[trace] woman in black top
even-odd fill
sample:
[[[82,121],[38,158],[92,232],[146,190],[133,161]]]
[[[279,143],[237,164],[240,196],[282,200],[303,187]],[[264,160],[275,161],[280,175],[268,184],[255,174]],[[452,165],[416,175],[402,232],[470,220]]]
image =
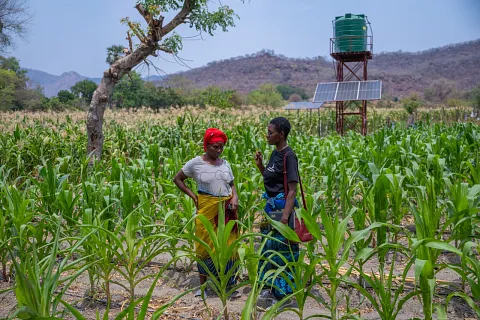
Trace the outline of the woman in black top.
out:
[[[269,145],[275,145],[275,149],[270,157],[268,164],[264,167],[262,155],[258,150],[255,155],[255,161],[258,168],[263,175],[265,190],[266,191],[262,196],[268,200],[264,209],[266,213],[280,210],[283,212],[281,222],[287,224],[294,207],[298,207],[298,203],[296,199],[296,190],[299,179],[298,174],[298,162],[296,156],[291,148],[287,145],[287,137],[291,128],[291,126],[287,118],[279,117],[269,121],[267,138]],[[299,253],[299,245],[296,243],[291,243],[287,240],[274,228],[272,236],[279,241],[268,239],[262,251],[262,256],[268,251],[274,251],[281,255],[288,261],[297,261]],[[285,279],[286,276],[293,282],[291,274],[287,272],[278,276],[274,279],[264,279],[265,272],[277,268],[273,263],[266,263],[265,266],[260,265],[259,271],[261,270],[260,278],[266,281],[268,285],[272,287],[272,292],[277,301],[294,292]],[[280,266],[285,264],[283,259],[276,254],[272,254],[268,257]],[[286,154],[286,171],[288,192],[285,195],[284,184],[284,157]],[[268,222],[264,221],[261,226],[261,232],[267,235],[270,231]]]

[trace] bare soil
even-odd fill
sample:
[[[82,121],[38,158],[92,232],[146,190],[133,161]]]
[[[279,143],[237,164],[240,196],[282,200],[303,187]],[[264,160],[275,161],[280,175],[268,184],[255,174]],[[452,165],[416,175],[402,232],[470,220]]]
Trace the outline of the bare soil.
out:
[[[157,308],[184,291],[196,288],[200,284],[195,267],[177,264],[177,266],[169,268],[162,276],[158,282],[154,291],[153,297],[149,304],[149,310],[153,312]],[[194,296],[193,291],[179,300],[162,315],[160,319],[215,319],[219,316],[222,309],[221,302],[218,297],[208,297],[205,301]],[[73,305],[88,319],[95,319],[98,312],[102,317],[106,308],[105,297],[100,291],[94,300],[84,298],[86,291],[89,287],[88,277],[86,275],[77,279],[68,290],[64,299]],[[365,319],[379,319],[378,315],[369,302],[365,299],[352,287],[344,286],[338,290],[338,297],[343,298],[338,310],[341,314],[346,310],[345,297],[348,296],[351,308],[358,306],[358,315]],[[449,270],[439,272],[436,300],[441,303],[449,293],[453,291],[461,285],[461,280],[458,275]],[[448,306],[448,319],[476,319],[474,312],[463,300],[454,298]],[[110,319],[126,307],[128,294],[124,289],[113,284],[111,288],[113,302],[109,315]],[[397,319],[423,318],[421,301],[415,296],[405,304]],[[228,308],[231,319],[240,319],[241,313],[250,290],[247,286],[240,290],[242,297],[228,302]],[[14,292],[0,293],[0,319],[7,318],[15,307],[16,301]],[[304,317],[329,313],[326,309],[321,306],[313,299],[309,299],[304,310]],[[160,257],[149,266],[142,271],[144,275],[157,273],[168,257]],[[136,295],[140,297],[146,294],[151,284],[151,280],[147,280],[136,287]],[[283,320],[299,318],[292,312],[285,312],[278,315],[275,319]],[[378,271],[378,261],[371,260],[365,266],[364,270]],[[395,267],[395,273],[400,274],[405,263],[402,259],[398,257]],[[320,286],[316,286],[313,291],[315,295],[320,295],[328,301],[327,295]],[[440,258],[442,262],[447,262],[454,258],[452,254],[444,253]],[[0,284],[0,290],[10,287],[13,283],[4,282]],[[414,285],[413,281],[406,284],[405,292],[412,290]],[[73,319],[70,315],[66,314],[64,319]],[[120,280],[118,275],[114,275],[115,280]],[[260,320],[263,312],[259,312]],[[413,276],[413,267],[411,271]]]

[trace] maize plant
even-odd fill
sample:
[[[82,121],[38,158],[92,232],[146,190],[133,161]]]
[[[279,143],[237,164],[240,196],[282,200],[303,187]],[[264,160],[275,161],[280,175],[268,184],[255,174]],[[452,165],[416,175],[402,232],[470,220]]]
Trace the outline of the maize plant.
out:
[[[229,140],[222,155],[231,165],[239,198],[238,241],[229,245],[225,242],[233,224],[220,219],[217,233],[208,221],[203,221],[214,243],[214,249],[210,251],[218,276],[211,275],[209,284],[219,296],[223,316],[230,316],[236,309],[227,299],[229,292],[244,287],[250,289],[245,306],[235,313],[243,319],[274,317],[283,311],[285,301],[280,301],[262,315],[255,305],[261,291],[269,282],[259,278],[258,270],[269,258],[259,254],[269,236],[257,232],[262,205],[263,181],[252,160],[256,150],[267,156],[272,152],[264,137],[268,122],[274,117],[285,114],[277,110],[222,110],[185,108],[158,113],[118,111],[110,113],[104,125],[105,142],[102,161],[91,161],[85,153],[87,140],[84,131],[84,114],[76,112],[53,114],[3,114],[0,126],[0,260],[4,280],[15,289],[16,299],[9,317],[66,317],[85,318],[81,311],[64,301],[73,280],[84,275],[87,280],[80,288],[86,291],[94,306],[102,293],[99,286],[103,286],[108,307],[98,318],[132,319],[159,318],[199,287],[192,283],[157,306],[158,292],[157,282],[168,267],[190,272],[194,263],[201,263],[194,253],[195,245],[201,241],[195,235],[196,210],[193,202],[176,188],[171,180],[185,162],[201,154],[203,135],[207,127],[219,127],[227,133]],[[362,304],[353,306],[352,301],[340,298],[340,288],[346,286],[372,304],[376,318],[389,319],[402,318],[414,295],[420,297],[424,319],[445,318],[454,297],[461,298],[467,308],[478,314],[480,291],[479,237],[480,177],[479,126],[473,123],[438,124],[434,121],[450,121],[455,118],[455,111],[420,110],[418,127],[405,129],[406,113],[396,110],[374,112],[375,132],[364,137],[353,132],[341,136],[334,134],[335,111],[321,112],[317,122],[309,114],[293,113],[287,115],[293,127],[287,142],[297,154],[309,210],[296,210],[315,239],[300,247],[300,260],[284,263],[269,271],[267,278],[284,277],[286,273],[299,308],[291,309],[298,317],[354,318]],[[442,280],[443,270],[451,270],[462,282],[462,286],[446,283],[453,292],[446,296],[438,295],[436,280]],[[295,232],[284,225],[271,221],[272,225],[290,241],[298,241]],[[226,283],[236,270],[246,272],[236,286],[227,290]],[[117,306],[111,286],[118,289],[127,300],[122,311]],[[155,277],[142,272],[162,258],[161,267]],[[234,267],[225,275],[226,264],[235,252],[239,254]],[[399,121],[395,128],[382,128],[388,116]],[[413,289],[406,285],[407,274],[414,273],[417,286]],[[140,285],[149,287],[144,296],[138,296]],[[407,263],[402,271],[396,256]],[[194,182],[187,180],[188,186],[196,191]],[[311,313],[310,304],[319,308]]]

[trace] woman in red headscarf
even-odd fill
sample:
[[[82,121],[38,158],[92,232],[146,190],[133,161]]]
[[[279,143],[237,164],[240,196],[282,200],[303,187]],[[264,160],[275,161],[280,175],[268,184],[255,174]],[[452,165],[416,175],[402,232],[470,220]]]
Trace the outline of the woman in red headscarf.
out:
[[[174,182],[179,189],[193,199],[196,206],[198,215],[202,215],[208,219],[216,229],[218,222],[218,213],[219,203],[223,202],[225,205],[225,224],[230,220],[237,220],[238,198],[236,190],[233,182],[234,178],[232,170],[228,162],[220,157],[227,141],[227,136],[221,130],[214,128],[208,128],[205,133],[203,145],[205,153],[190,160],[183,167],[175,176]],[[218,273],[213,262],[204,245],[200,243],[196,243],[196,253],[201,262],[197,264],[200,277],[200,284],[204,284],[208,274],[217,275]],[[197,217],[196,222],[196,236],[209,245],[209,246],[214,251],[214,246],[202,222]],[[184,182],[187,178],[191,178],[195,180],[198,191],[196,195]],[[235,226],[228,239],[228,244],[230,244],[238,238],[238,228]],[[230,261],[227,266],[225,272],[226,273],[235,265],[236,255]],[[232,286],[236,283],[235,272],[233,274],[229,281],[228,285]],[[231,297],[235,297],[240,294],[235,291]],[[201,296],[201,291],[197,290],[196,296]]]

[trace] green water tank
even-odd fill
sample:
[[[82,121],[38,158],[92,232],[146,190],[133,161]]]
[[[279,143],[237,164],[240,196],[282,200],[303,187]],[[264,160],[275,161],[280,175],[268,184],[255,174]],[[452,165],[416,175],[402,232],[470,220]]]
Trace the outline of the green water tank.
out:
[[[333,23],[334,27],[335,47],[335,52],[361,52],[367,50],[367,26],[366,19],[364,14],[352,14],[348,13],[343,16],[336,17]]]

